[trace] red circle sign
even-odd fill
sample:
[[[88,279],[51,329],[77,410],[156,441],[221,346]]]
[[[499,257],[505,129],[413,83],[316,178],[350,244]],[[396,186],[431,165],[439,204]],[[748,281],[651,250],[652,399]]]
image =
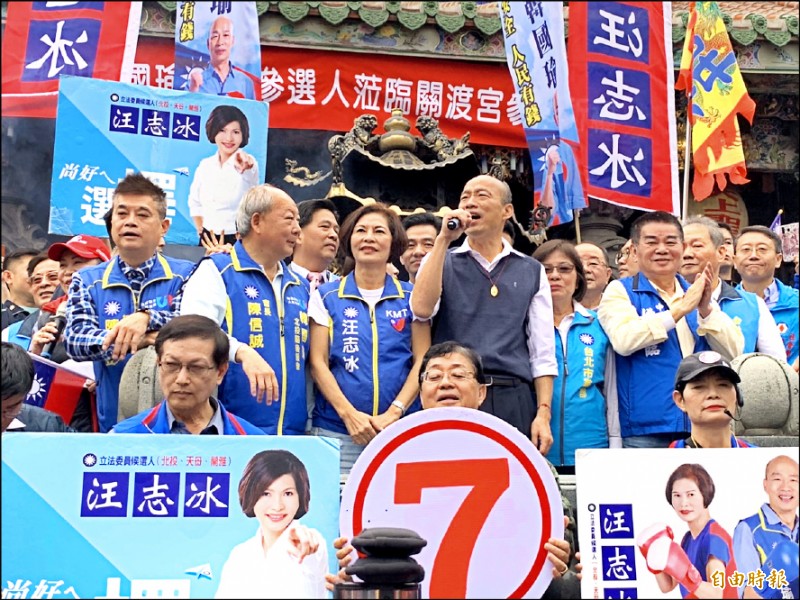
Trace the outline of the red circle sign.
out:
[[[374,438],[356,462],[343,492],[340,525],[343,535],[351,537],[366,527],[404,527],[414,530],[429,542],[416,558],[426,570],[423,597],[540,597],[551,581],[551,566],[543,546],[547,538],[563,536],[563,512],[559,490],[547,462],[521,433],[496,417],[472,409],[452,408],[445,410],[424,410],[404,418]]]

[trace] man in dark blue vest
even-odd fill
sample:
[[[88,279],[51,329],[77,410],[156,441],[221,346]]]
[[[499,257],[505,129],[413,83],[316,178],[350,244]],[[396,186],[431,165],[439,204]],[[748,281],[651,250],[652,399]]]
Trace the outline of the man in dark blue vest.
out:
[[[108,261],[82,269],[74,274],[68,295],[65,347],[68,355],[76,361],[93,361],[97,388],[97,407],[99,430],[106,433],[117,422],[119,385],[124,367],[131,355],[139,349],[153,344],[157,333],[177,312],[184,282],[195,266],[192,262],[162,256],[157,250],[160,240],[169,228],[165,192],[141,173],[132,173],[120,182],[114,192],[111,219],[111,233],[119,254]]]
[[[305,365],[308,352],[308,314],[309,287],[283,261],[291,255],[301,231],[297,205],[287,193],[270,185],[261,185],[250,189],[243,198],[237,213],[237,230],[240,237],[229,253],[216,253],[203,259],[187,283],[180,314],[201,314],[219,323],[230,339],[230,367],[219,389],[219,401],[229,410],[270,434],[303,435],[308,415],[306,400]]]
[[[27,267],[32,258],[39,253],[34,250],[21,250],[11,253],[3,259],[2,280],[6,292],[0,313],[0,330],[5,329],[8,325],[22,320],[36,309],[30,283],[27,272]]]
[[[667,447],[674,440],[688,437],[690,428],[688,417],[678,409],[672,398],[674,378],[679,364],[684,357],[702,350],[713,349],[729,361],[741,353],[744,345],[743,333],[712,299],[714,275],[711,265],[706,265],[691,285],[678,274],[685,248],[683,230],[677,218],[666,212],[657,211],[643,214],[632,224],[633,251],[638,258],[639,274],[611,282],[605,290],[598,309],[599,319],[615,350],[616,384],[607,387],[606,394],[617,392],[623,447]]]
[[[542,454],[547,454],[553,440],[550,427],[553,380],[557,372],[551,295],[547,278],[539,262],[514,250],[502,235],[505,221],[513,216],[512,193],[507,183],[487,175],[480,175],[468,181],[461,195],[459,207],[446,217],[433,247],[420,266],[410,304],[416,318],[434,318],[433,343],[455,340],[472,348],[482,355],[490,385],[481,409],[504,420],[529,436]],[[448,251],[448,245],[465,233],[467,238],[460,247]]]

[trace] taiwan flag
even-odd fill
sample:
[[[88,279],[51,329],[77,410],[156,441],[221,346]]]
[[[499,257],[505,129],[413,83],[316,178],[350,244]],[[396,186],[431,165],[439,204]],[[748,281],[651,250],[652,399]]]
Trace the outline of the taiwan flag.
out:
[[[56,363],[37,355],[29,353],[34,363],[34,380],[30,391],[26,398],[25,402],[45,409],[60,415],[66,423],[70,423],[81,396],[82,391],[87,380],[86,377],[73,372]]]

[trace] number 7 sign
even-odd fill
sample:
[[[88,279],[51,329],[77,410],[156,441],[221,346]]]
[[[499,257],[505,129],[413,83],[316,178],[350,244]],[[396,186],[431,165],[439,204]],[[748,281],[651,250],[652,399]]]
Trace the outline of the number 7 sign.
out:
[[[372,440],[356,463],[343,491],[340,526],[343,535],[350,537],[369,527],[403,527],[412,529],[429,542],[416,558],[426,571],[422,592],[426,598],[514,597],[540,597],[551,581],[551,567],[543,547],[547,538],[563,536],[563,512],[560,493],[549,466],[528,439],[500,419],[476,410],[449,407],[446,411],[430,409],[407,416]]]

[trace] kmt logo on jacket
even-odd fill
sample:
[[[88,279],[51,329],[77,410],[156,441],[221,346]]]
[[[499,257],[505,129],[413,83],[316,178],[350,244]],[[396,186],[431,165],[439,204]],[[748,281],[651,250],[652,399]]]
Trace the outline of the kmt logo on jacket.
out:
[[[591,334],[587,333],[583,333],[578,336],[580,340],[583,344],[588,346],[593,345],[594,341],[595,341],[593,336]]]
[[[244,294],[250,299],[254,300],[258,298],[259,294],[258,290],[255,286],[249,285],[244,287]]]
[[[385,312],[386,316],[389,320],[391,325],[396,331],[401,332],[403,331],[405,326],[408,315],[408,309],[404,309],[398,310],[391,310],[387,309]]]
[[[115,316],[121,311],[121,306],[119,302],[114,300],[106,302],[103,308],[104,313],[108,316]]]

